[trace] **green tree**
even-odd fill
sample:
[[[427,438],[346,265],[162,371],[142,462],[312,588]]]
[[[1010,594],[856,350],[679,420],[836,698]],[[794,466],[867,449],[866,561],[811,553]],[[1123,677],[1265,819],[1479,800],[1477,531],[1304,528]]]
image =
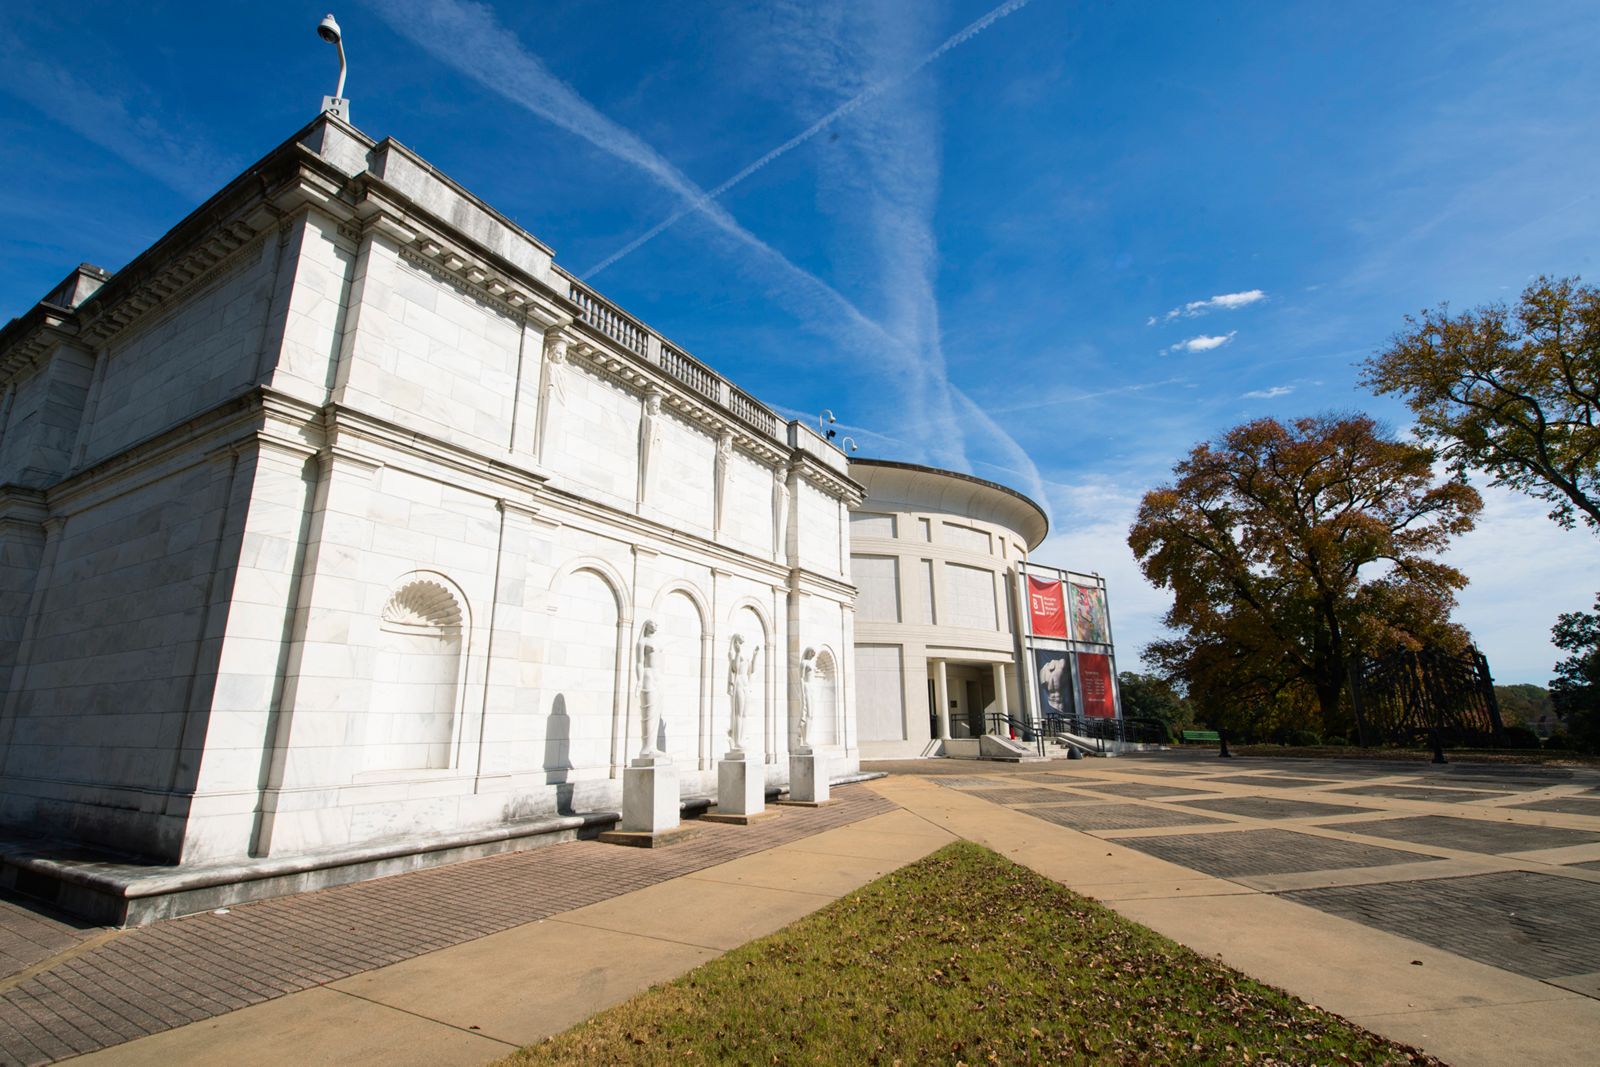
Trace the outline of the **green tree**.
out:
[[[1122,712],[1125,719],[1152,719],[1162,723],[1174,734],[1193,725],[1193,716],[1186,700],[1166,679],[1157,675],[1123,671],[1118,673],[1118,683],[1121,699]]]
[[[1503,720],[1507,725],[1519,724],[1534,727],[1540,722],[1541,717],[1553,715],[1553,705],[1549,693],[1544,687],[1530,684],[1495,685],[1494,690]]]
[[[1551,699],[1572,740],[1587,751],[1600,750],[1600,596],[1596,597],[1594,613],[1574,612],[1561,614],[1552,630],[1552,639],[1558,648],[1572,654],[1556,665],[1556,677],[1549,685]]]
[[[1174,592],[1174,603],[1165,620],[1175,637],[1152,644],[1145,656],[1170,678],[1181,680],[1201,716],[1219,727],[1320,726],[1319,732],[1346,729],[1339,700],[1353,655],[1402,647],[1463,647],[1467,634],[1447,619],[1466,577],[1433,557],[1473,524],[1482,500],[1462,479],[1436,480],[1431,449],[1392,439],[1368,416],[1300,418],[1287,426],[1266,418],[1231,429],[1214,443],[1202,443],[1174,468],[1175,482],[1146,493],[1128,541],[1148,580]],[[1321,723],[1294,721],[1316,714]]]
[[[1364,364],[1363,383],[1380,394],[1398,393],[1415,413],[1422,438],[1438,445],[1453,471],[1483,470],[1497,483],[1552,503],[1551,518],[1569,529],[1577,516],[1600,533],[1600,290],[1573,279],[1552,280],[1543,276],[1525,290],[1515,308],[1496,303],[1453,317],[1446,305],[1407,320],[1407,328]]]

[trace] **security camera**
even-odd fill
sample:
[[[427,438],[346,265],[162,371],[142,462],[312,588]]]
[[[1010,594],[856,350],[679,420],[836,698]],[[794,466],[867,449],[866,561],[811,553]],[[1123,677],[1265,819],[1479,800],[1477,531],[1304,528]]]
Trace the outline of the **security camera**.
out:
[[[341,38],[341,30],[333,14],[329,12],[321,21],[317,29],[318,36],[329,44],[339,45]]]

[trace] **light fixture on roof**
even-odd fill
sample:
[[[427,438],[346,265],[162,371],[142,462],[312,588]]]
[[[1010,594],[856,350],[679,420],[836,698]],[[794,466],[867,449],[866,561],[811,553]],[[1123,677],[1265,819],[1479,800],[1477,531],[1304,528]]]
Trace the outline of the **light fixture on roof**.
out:
[[[328,43],[335,45],[338,50],[340,69],[336,90],[334,96],[325,96],[323,100],[322,111],[333,115],[346,123],[350,123],[349,102],[344,96],[347,68],[345,53],[342,42],[342,32],[333,14],[329,12],[321,21],[317,29],[318,36]]]
[[[837,430],[828,428],[837,422],[831,409],[823,409],[819,415],[819,428],[824,431],[826,440],[831,441],[837,434]]]
[[[853,454],[858,451],[858,446],[853,437],[849,436],[845,436],[841,441],[844,451],[848,454]]]

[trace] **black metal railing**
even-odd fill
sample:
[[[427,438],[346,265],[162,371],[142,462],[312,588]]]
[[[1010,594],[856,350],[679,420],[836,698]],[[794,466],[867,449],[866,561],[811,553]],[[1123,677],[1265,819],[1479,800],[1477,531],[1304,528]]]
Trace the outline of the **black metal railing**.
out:
[[[1033,744],[1041,757],[1046,755],[1044,735],[1029,722],[1011,715],[998,712],[990,712],[987,716],[987,729],[990,734],[1029,744]]]
[[[1143,718],[1105,718],[1089,717],[1077,714],[1046,714],[1042,730],[1049,736],[1068,734],[1098,742],[1098,748],[1103,751],[1106,742],[1142,744],[1161,744],[1167,740],[1167,728],[1158,720]]]

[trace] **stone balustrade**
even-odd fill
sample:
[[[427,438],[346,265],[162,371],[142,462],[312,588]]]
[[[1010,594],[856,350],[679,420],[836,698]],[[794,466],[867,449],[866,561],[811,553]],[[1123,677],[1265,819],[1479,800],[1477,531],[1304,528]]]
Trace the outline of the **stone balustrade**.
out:
[[[726,409],[743,422],[771,437],[779,437],[780,420],[774,412],[693,357],[664,339],[575,279],[569,279],[569,298],[582,309],[578,321],[590,327],[625,350],[646,359],[651,359],[653,350],[660,355],[654,360],[666,374],[708,400]]]

